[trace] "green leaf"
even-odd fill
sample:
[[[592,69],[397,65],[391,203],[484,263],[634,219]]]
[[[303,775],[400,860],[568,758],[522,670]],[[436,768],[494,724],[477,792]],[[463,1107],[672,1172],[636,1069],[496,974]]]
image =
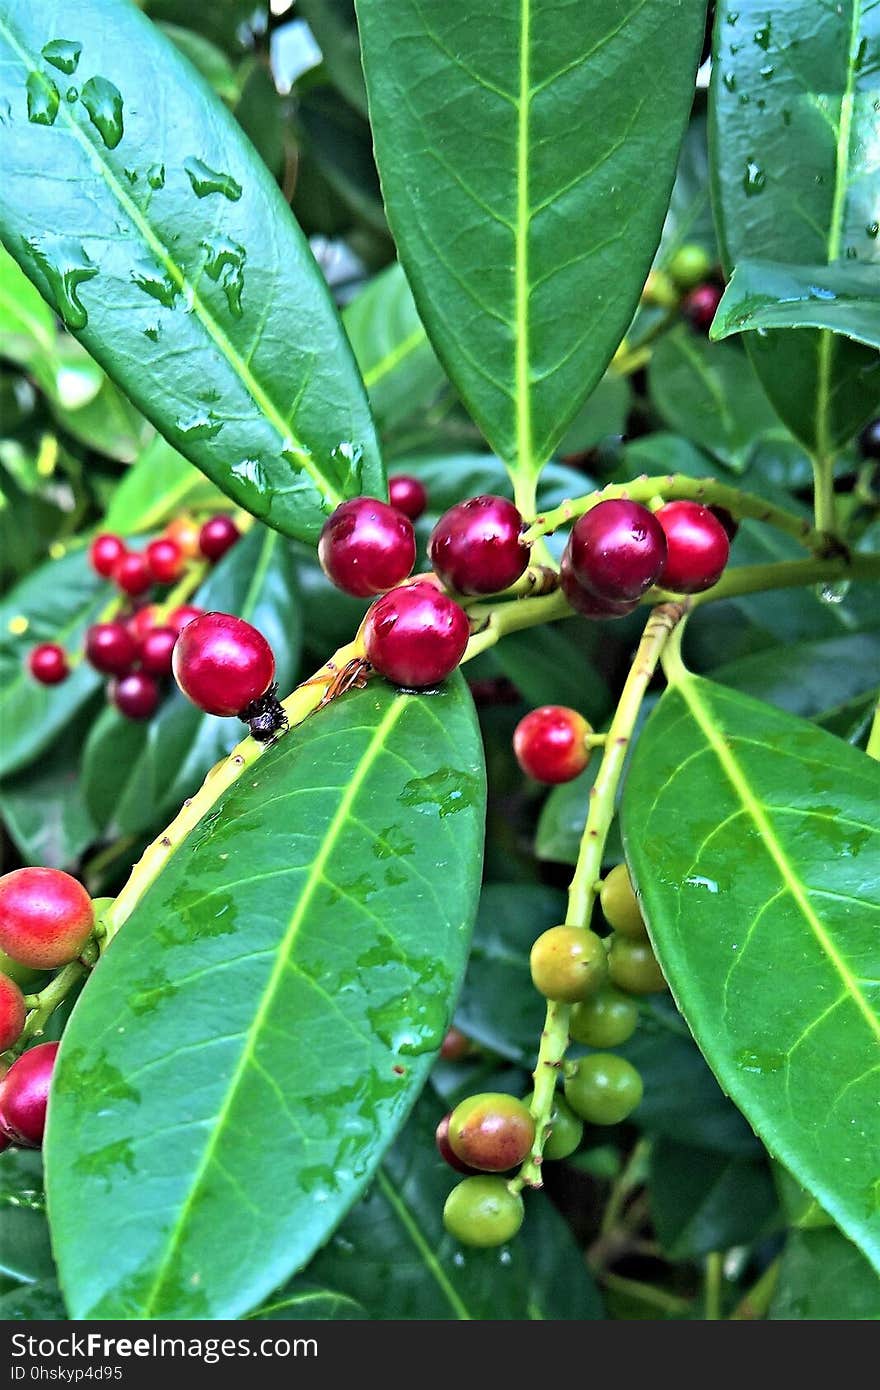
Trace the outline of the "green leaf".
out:
[[[880,673],[880,618],[878,614],[877,631],[788,643],[744,657],[713,669],[712,678],[717,681],[805,718],[812,718],[875,691]]]
[[[396,263],[376,277],[344,310],[343,322],[367,388],[376,421],[381,430],[389,431],[421,409],[435,396],[445,380],[444,373],[429,343],[402,269]]]
[[[67,1320],[63,1303],[57,1284],[53,1281],[46,1281],[33,1284],[24,1285],[0,1297],[0,1321],[12,1321],[37,1322],[61,1320]]]
[[[710,335],[716,339],[742,332],[773,329],[819,328],[880,349],[880,279],[877,268],[860,267],[857,263],[840,266],[793,266],[768,261],[744,260],[736,267],[719,306]]]
[[[750,1244],[766,1233],[777,1212],[777,1198],[767,1161],[698,1149],[663,1138],[652,1145],[650,1167],[650,1193],[652,1218],[656,1236],[670,1260],[696,1260],[714,1251],[723,1251],[734,1245]]]
[[[880,1320],[880,1279],[857,1247],[837,1230],[790,1231],[782,1259],[777,1287],[769,1314],[770,1320]]]
[[[529,705],[562,704],[580,710],[596,728],[611,711],[614,702],[607,678],[608,656],[615,651],[614,636],[603,631],[599,624],[565,621],[507,635],[496,651],[499,664]]]
[[[500,0],[489,9],[458,0],[427,8],[418,0],[371,0],[358,6],[363,59],[376,149],[389,221],[423,321],[442,362],[488,442],[515,472],[529,477],[548,458],[578,408],[599,380],[628,326],[659,239],[690,104],[704,15],[702,0],[688,0],[674,7],[642,4],[627,9],[619,0],[560,5],[547,0]]]
[[[86,847],[97,838],[97,829],[84,799],[84,790],[79,772],[83,743],[93,718],[93,710],[88,704],[67,725],[38,762],[0,783],[0,809],[5,827],[27,863],[70,870]]]
[[[877,818],[880,765],[814,726],[697,677],[683,676],[663,697],[639,740],[625,789],[622,819],[626,851],[644,901],[651,936],[676,999],[715,1074],[769,1148],[873,1260],[880,1265],[880,1210],[876,1187],[880,1121],[876,1105],[877,1047],[880,1031],[877,1008],[880,829]]]
[[[772,434],[785,437],[785,431],[765,397],[746,356],[740,349],[731,345],[709,343],[682,324],[664,336],[653,353],[649,370],[649,384],[652,403],[668,427],[685,436],[727,466],[739,472],[745,469],[750,454],[759,438]]]
[[[165,22],[159,27],[209,84],[218,97],[229,103],[233,103],[238,95],[238,85],[232,63],[225,53],[207,38],[177,24]]]
[[[383,491],[383,474],[367,402],[325,283],[274,181],[230,115],[185,59],[137,9],[111,0],[83,0],[77,6],[74,36],[83,46],[73,82],[81,99],[61,99],[52,125],[28,121],[26,79],[44,96],[60,74],[42,59],[41,50],[57,29],[54,6],[41,0],[25,8],[0,1],[0,46],[13,131],[0,196],[0,235],[10,251],[117,385],[175,446],[240,504],[286,534],[314,540],[326,514],[343,496]],[[109,111],[92,121],[87,104],[93,91],[103,92]]]
[[[298,10],[306,20],[320,48],[327,73],[340,92],[363,116],[367,116],[367,101],[360,55],[360,48],[353,0],[298,0]]]
[[[7,1149],[0,1157],[0,1278],[10,1284],[27,1284],[55,1277],[49,1241],[49,1229],[46,1221],[42,1179],[42,1165],[39,1153],[20,1149]]]
[[[146,893],[84,990],[63,1038],[46,1141],[48,1206],[62,1285],[72,1316],[237,1317],[255,1306],[313,1255],[363,1189],[410,1107],[443,1038],[464,966],[478,889],[485,797],[482,756],[473,707],[460,676],[434,696],[406,695],[378,682],[335,702],[268,749],[197,826]]]
[[[694,115],[691,120],[681,150],[674,184],[657,257],[657,265],[664,269],[683,245],[698,245],[713,257],[717,255],[717,243],[710,200],[707,122],[704,115]]]
[[[556,451],[560,456],[565,457],[586,451],[610,435],[623,434],[632,401],[632,392],[628,378],[617,375],[613,372],[606,372],[583,405],[559,442]]]
[[[345,1295],[298,1280],[294,1286],[277,1294],[263,1307],[248,1315],[249,1319],[265,1321],[286,1320],[348,1320],[365,1319],[367,1314],[360,1304]]]
[[[880,248],[876,227],[874,148],[877,114],[876,50],[880,37],[880,11],[860,0],[817,6],[813,0],[719,0],[716,19],[710,117],[713,158],[713,199],[726,271],[758,252],[762,258],[795,266],[833,266],[835,275],[847,274],[852,266],[876,277]],[[766,392],[790,429],[811,451],[826,456],[852,436],[880,399],[880,360],[872,350],[830,331],[773,329],[764,336],[749,333],[745,342]]]
[[[76,408],[69,408],[55,401],[52,412],[61,428],[86,446],[119,461],[128,463],[133,460],[152,434],[152,430],[143,416],[115,386],[101,374],[99,391],[90,400]],[[60,372],[55,381],[61,381]]]
[[[32,366],[40,357],[48,357],[54,352],[55,324],[51,310],[11,256],[0,245],[0,356],[26,367]]]
[[[103,525],[104,529],[130,535],[159,528],[180,511],[189,507],[203,507],[222,502],[222,496],[191,463],[175,450],[159,435],[148,443],[114,491]]]

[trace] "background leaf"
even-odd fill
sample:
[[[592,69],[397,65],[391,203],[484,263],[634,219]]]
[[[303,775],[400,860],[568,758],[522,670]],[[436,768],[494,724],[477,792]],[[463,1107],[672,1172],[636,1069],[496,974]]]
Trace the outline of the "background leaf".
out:
[[[765,1160],[697,1149],[667,1139],[655,1142],[651,1150],[650,1177],[650,1197],[652,1217],[657,1238],[671,1260],[699,1259],[714,1251],[723,1251],[732,1246],[752,1243],[766,1231],[777,1212],[777,1201],[770,1169]]]
[[[711,331],[713,339],[751,330],[808,327],[826,330],[880,349],[880,279],[877,269],[856,265],[828,266],[791,266],[769,261],[743,260],[735,269],[719,306]]]
[[[789,1233],[783,1257],[776,1291],[769,1315],[771,1320],[880,1320],[880,1279],[857,1247],[838,1231],[832,1228],[827,1230],[793,1231]]]
[[[175,450],[160,436],[156,436],[146,446],[114,491],[103,524],[104,529],[131,535],[161,527],[182,509],[225,504],[223,496],[190,462]]]

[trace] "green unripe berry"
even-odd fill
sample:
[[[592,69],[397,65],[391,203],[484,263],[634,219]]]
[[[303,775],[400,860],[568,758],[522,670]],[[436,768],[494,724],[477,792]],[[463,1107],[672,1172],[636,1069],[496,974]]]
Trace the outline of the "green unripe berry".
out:
[[[583,1124],[561,1095],[557,1093],[554,1097],[554,1101],[550,1116],[550,1133],[544,1142],[543,1157],[552,1161],[561,1160],[570,1156],[579,1147],[583,1133]],[[525,1103],[531,1105],[534,1096],[530,1095],[525,1098]]]
[[[535,1136],[535,1123],[527,1107],[522,1101],[504,1093],[483,1093],[465,1099],[456,1106],[449,1118],[448,1139],[453,1152],[468,1167],[485,1172],[504,1172],[521,1164],[531,1151]]]
[[[46,971],[35,969],[22,965],[15,961],[0,949],[0,973],[11,979],[26,993],[35,992],[35,987],[47,978]]]
[[[608,968],[611,981],[621,989],[631,994],[641,995],[664,991],[667,987],[665,977],[648,941],[636,941],[614,934],[608,956]]]
[[[597,1125],[613,1125],[626,1119],[642,1100],[643,1084],[639,1072],[625,1059],[610,1053],[595,1053],[578,1061],[565,1081],[565,1096],[573,1110],[585,1120]]]
[[[591,1047],[604,1049],[618,1046],[628,1040],[635,1030],[638,1022],[638,1006],[632,998],[611,985],[607,985],[589,999],[574,1006],[570,1019],[569,1030],[572,1040]]]
[[[478,1176],[465,1179],[450,1192],[443,1210],[444,1225],[449,1234],[465,1245],[481,1248],[489,1248],[501,1245],[514,1237],[521,1227],[524,1213],[522,1200],[518,1193],[510,1192],[505,1180],[497,1177]]]
[[[676,308],[680,297],[678,289],[672,279],[665,271],[655,269],[650,271],[642,291],[641,299],[645,304],[668,309]]]
[[[625,937],[638,940],[648,939],[639,901],[633,889],[628,869],[624,863],[613,868],[603,882],[600,891],[600,904],[605,917],[611,927]]]
[[[689,290],[704,282],[714,266],[713,258],[705,248],[695,243],[685,243],[675,253],[668,264],[667,270],[672,279],[681,290]]]
[[[601,986],[607,976],[607,954],[602,940],[593,932],[577,927],[561,925],[547,930],[533,944],[530,959],[532,979],[538,991],[547,998],[558,1002],[573,1003],[582,1000]]]

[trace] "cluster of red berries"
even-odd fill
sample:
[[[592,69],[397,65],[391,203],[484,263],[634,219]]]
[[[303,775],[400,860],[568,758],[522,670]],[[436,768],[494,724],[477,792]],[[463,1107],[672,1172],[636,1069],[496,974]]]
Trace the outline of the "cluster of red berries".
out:
[[[239,529],[231,518],[219,513],[200,527],[186,518],[177,518],[141,552],[129,550],[119,536],[108,532],[95,537],[89,551],[91,566],[101,577],[109,579],[130,602],[130,611],[117,619],[92,625],[86,632],[84,654],[91,667],[109,677],[109,699],[123,715],[134,720],[148,719],[155,712],[161,697],[161,681],[171,673],[173,647],[182,628],[203,611],[189,604],[180,605],[165,615],[159,605],[144,601],[153,587],[173,585],[196,557],[216,562],[241,538]],[[28,658],[29,672],[41,684],[56,685],[66,678],[71,668],[67,653],[58,644],[48,643],[32,648]]]

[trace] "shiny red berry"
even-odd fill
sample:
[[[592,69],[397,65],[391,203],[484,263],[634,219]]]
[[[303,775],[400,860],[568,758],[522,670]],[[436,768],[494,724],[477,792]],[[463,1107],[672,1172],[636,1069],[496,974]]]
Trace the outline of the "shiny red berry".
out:
[[[0,877],[0,949],[19,964],[36,969],[50,969],[67,964],[80,954],[94,925],[94,912],[90,897],[78,881],[60,870],[40,867],[24,867]]]
[[[319,561],[326,575],[336,587],[356,597],[370,597],[391,589],[410,575],[416,558],[415,539],[411,522],[398,509],[372,498],[361,497],[342,503],[328,519],[322,530],[318,547]]]
[[[572,568],[569,552],[567,547],[562,558],[560,573],[561,588],[569,604],[580,614],[592,620],[603,620],[623,617],[632,612],[638,605],[638,600],[619,602],[599,598],[584,588],[577,579]]]
[[[231,517],[224,514],[218,514],[204,523],[199,533],[199,548],[202,555],[212,561],[217,561],[231,549],[241,537],[241,532]]]
[[[435,1141],[438,1152],[445,1162],[454,1170],[465,1175],[472,1175],[480,1171],[463,1162],[454,1151],[449,1140],[449,1128],[452,1112],[448,1112],[439,1123],[435,1132]]]
[[[572,572],[580,585],[599,599],[615,602],[629,602],[637,599],[656,582],[666,556],[666,543],[662,528],[650,511],[640,504],[624,499],[610,499],[599,503],[576,521],[566,548]]]
[[[23,994],[17,983],[5,974],[0,973],[0,1053],[13,1045],[20,1036],[26,1019],[26,1008]]]
[[[388,478],[389,504],[400,511],[412,521],[417,520],[426,510],[428,499],[426,489],[418,479],[409,475],[399,475]]]
[[[138,721],[150,718],[157,708],[160,700],[160,690],[155,677],[141,670],[131,672],[114,680],[110,685],[109,694],[112,702],[119,712],[129,719]]]
[[[14,1062],[0,1082],[0,1128],[14,1143],[23,1147],[38,1148],[42,1146],[50,1086],[59,1043],[49,1042],[32,1047]]]
[[[199,553],[199,526],[188,517],[177,517],[166,526],[163,535],[176,543],[186,559],[195,559]]]
[[[238,715],[250,704],[264,695],[274,680],[275,660],[271,648],[263,635],[248,623],[232,615],[209,612],[187,624],[182,630],[174,648],[172,667],[175,678],[183,693],[195,704],[207,713],[224,716]]]
[[[728,561],[730,545],[724,526],[708,509],[691,500],[668,502],[655,514],[666,535],[667,556],[659,581],[663,587],[677,593],[696,593],[711,588],[719,579]]]
[[[449,1029],[445,1035],[440,1050],[440,1057],[447,1061],[458,1061],[469,1055],[472,1049],[471,1040],[459,1029],[453,1025]]]
[[[86,633],[85,648],[86,657],[93,668],[105,674],[121,675],[130,670],[138,655],[138,643],[126,625],[120,622],[94,624]]]
[[[164,626],[154,628],[147,632],[140,643],[139,654],[141,669],[149,675],[163,677],[171,674],[172,652],[178,636],[177,632],[171,627]]]
[[[126,553],[126,547],[120,536],[110,533],[104,533],[97,536],[91,543],[89,555],[92,568],[100,575],[105,578],[111,577],[117,564]]]
[[[126,628],[135,641],[139,649],[144,638],[155,627],[159,610],[157,604],[146,604],[135,611],[125,622]]]
[[[695,330],[704,334],[708,333],[722,297],[722,290],[714,284],[708,283],[696,287],[686,295],[682,303],[682,312]]]
[[[177,543],[169,538],[159,538],[149,543],[146,549],[146,559],[151,578],[154,582],[162,584],[172,584],[179,577],[184,565],[184,557]]]
[[[393,590],[376,601],[368,612],[364,627],[364,638],[367,658],[378,672],[396,685],[412,689],[437,686],[457,667],[464,653],[470,634],[468,619],[460,606],[429,582],[417,582]]]
[[[205,609],[192,605],[181,605],[170,612],[164,622],[179,634],[187,624],[204,615]]]
[[[66,654],[63,648],[53,643],[46,643],[33,647],[28,656],[28,667],[33,678],[41,684],[50,686],[58,684],[65,680],[70,670]]]
[[[448,1137],[451,1148],[461,1161],[478,1171],[491,1172],[504,1172],[522,1163],[531,1151],[535,1136],[535,1124],[528,1108],[522,1101],[504,1093],[481,1093],[461,1101],[452,1112],[449,1119]]]
[[[428,555],[435,572],[446,587],[464,595],[479,595],[499,592],[514,583],[528,566],[529,550],[520,540],[524,520],[514,504],[503,497],[482,495],[453,506],[440,518],[429,539]]]
[[[538,781],[550,784],[564,783],[578,776],[588,765],[591,750],[586,744],[586,738],[592,731],[591,726],[576,710],[562,706],[544,706],[530,712],[520,721],[515,730],[513,740],[514,753],[523,771]]]
[[[123,555],[117,562],[112,573],[113,582],[126,594],[135,597],[147,591],[153,583],[153,578],[146,554],[138,552],[132,552]]]

